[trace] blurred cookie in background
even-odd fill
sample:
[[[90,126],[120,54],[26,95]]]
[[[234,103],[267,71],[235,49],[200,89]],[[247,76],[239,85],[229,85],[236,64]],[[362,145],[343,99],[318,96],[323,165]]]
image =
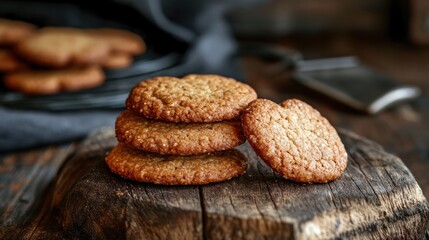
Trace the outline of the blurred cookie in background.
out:
[[[59,68],[69,66],[77,66],[97,64],[101,63],[110,53],[110,48],[108,43],[98,38],[95,38],[88,34],[83,30],[75,28],[54,28],[48,27],[40,30],[31,36],[19,42],[16,47],[17,54],[36,65],[54,68]]]
[[[0,44],[8,44],[0,49],[0,73],[6,73],[3,78],[5,87],[22,93],[26,95],[48,95],[66,91],[76,91],[96,87],[105,82],[105,76],[102,69],[115,70],[128,67],[133,64],[133,57],[146,51],[145,41],[138,35],[126,30],[105,28],[95,29],[84,29],[65,27],[48,27],[37,29],[33,25],[11,20],[0,19]]]
[[[133,59],[131,55],[126,53],[115,52],[113,53],[112,53],[103,61],[101,65],[104,69],[108,69],[110,70],[115,69],[119,69],[127,67],[131,65],[133,61]]]
[[[19,55],[37,65],[52,68],[59,68],[67,66],[77,66],[97,64],[102,64],[105,59],[112,53],[125,53],[131,55],[137,55],[143,53],[146,47],[142,38],[135,34],[125,30],[113,29],[93,29],[89,30],[73,28],[57,27],[47,27],[38,31],[33,35],[19,42],[16,47],[16,50]]]
[[[38,95],[53,94],[65,91],[76,91],[95,87],[101,85],[105,80],[105,76],[101,68],[97,66],[87,66],[89,67],[75,68],[70,68],[51,70],[27,70],[20,72],[9,73],[4,76],[4,83],[8,88],[30,95]]]
[[[98,29],[94,29],[86,30],[90,33],[95,37],[103,41],[107,41],[111,48],[113,52],[125,53],[133,55],[137,55],[142,54],[146,50],[146,46],[143,40],[140,36],[136,34],[126,30],[107,28],[102,28]]]
[[[0,18],[0,45],[4,46],[11,45],[12,45],[23,39],[28,37],[34,33],[37,28],[35,25],[21,21],[11,20]]]
[[[0,48],[0,73],[15,71],[23,70],[28,68],[28,65],[21,60],[10,50],[5,48],[3,49]]]

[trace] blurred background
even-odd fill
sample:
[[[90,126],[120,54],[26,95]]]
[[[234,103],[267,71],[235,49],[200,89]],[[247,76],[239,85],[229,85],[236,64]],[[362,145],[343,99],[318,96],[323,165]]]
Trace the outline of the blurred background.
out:
[[[131,65],[118,69],[104,69],[106,80],[101,86],[74,92],[62,92],[49,95],[27,95],[0,84],[0,152],[11,152],[73,141],[82,138],[95,129],[106,126],[112,127],[117,115],[124,107],[124,102],[131,88],[139,82],[151,77],[160,75],[181,76],[191,73],[214,73],[236,78],[249,84],[255,88],[260,98],[266,98],[279,102],[287,98],[300,98],[314,106],[336,126],[349,129],[378,142],[390,151],[403,158],[418,178],[428,197],[429,191],[429,179],[424,176],[429,164],[429,100],[427,93],[429,86],[429,3],[425,0],[364,0],[360,1],[344,0],[272,0],[206,1],[186,0],[180,1],[122,0],[97,2],[75,0],[71,1],[0,1],[0,18],[25,21],[41,28],[49,26],[84,28],[116,28],[128,30],[142,37],[147,47],[146,52],[134,57]],[[355,67],[366,66],[365,74],[358,81],[353,76],[342,78],[340,91],[361,90],[348,93],[364,104],[361,109],[334,98],[296,78],[303,60],[322,59],[349,56],[359,60]],[[374,101],[370,94],[379,97],[391,90],[407,86],[419,91],[405,103],[395,105],[375,115],[370,115],[364,105]],[[379,89],[375,83],[378,78],[387,79],[388,84]],[[343,63],[334,62],[330,69],[337,68]],[[339,76],[339,71],[331,71],[329,76]],[[333,86],[332,82],[323,82],[329,87]]]
[[[292,34],[311,34],[315,35],[325,33],[343,33],[365,35],[375,35],[388,37],[394,39],[398,39],[407,40],[409,36],[412,42],[425,44],[425,34],[427,34],[428,19],[427,4],[425,1],[413,0],[408,1],[396,0],[354,1],[329,0],[323,2],[311,0],[297,1],[299,0],[273,0],[262,6],[239,10],[229,15],[235,33],[240,36],[265,38],[280,37]]]

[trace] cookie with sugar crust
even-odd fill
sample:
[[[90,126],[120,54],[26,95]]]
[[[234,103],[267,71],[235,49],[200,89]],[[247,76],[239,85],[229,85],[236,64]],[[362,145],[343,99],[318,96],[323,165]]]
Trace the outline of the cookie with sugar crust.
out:
[[[129,95],[126,101],[127,108],[143,116],[148,118],[174,122],[215,122],[239,118],[243,110],[248,104],[257,97],[255,90],[248,85],[232,79],[217,75],[200,75],[192,74],[182,78],[170,77],[157,77],[145,80],[136,85]]]
[[[308,183],[322,183],[332,181],[340,177],[347,165],[347,153],[341,140],[333,126],[318,111],[302,101],[295,99],[289,99],[284,101],[279,105],[269,100],[261,99],[257,99],[249,104],[242,116],[242,124],[244,133],[251,146],[264,162],[268,165],[276,172],[280,173],[284,178],[299,182]]]
[[[243,154],[237,150],[228,150],[219,152],[212,154],[204,154],[188,156],[168,155],[163,155],[148,153],[141,150],[135,149],[120,143],[112,149],[105,159],[105,161],[110,171],[126,179],[142,182],[152,183],[166,185],[200,185],[224,181],[240,175],[244,173],[247,167],[247,160]]]
[[[149,119],[143,117],[129,110],[127,110],[120,114],[116,121],[115,130],[118,141],[130,146],[150,152],[162,154],[191,155],[209,153],[230,149],[242,144],[245,140],[239,120],[233,120],[210,123],[174,123]]]

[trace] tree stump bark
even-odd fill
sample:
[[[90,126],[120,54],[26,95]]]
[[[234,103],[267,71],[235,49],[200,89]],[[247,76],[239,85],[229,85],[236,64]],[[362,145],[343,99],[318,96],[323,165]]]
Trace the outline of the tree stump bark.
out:
[[[250,163],[247,173],[233,180],[204,186],[161,186],[128,181],[110,173],[104,162],[105,155],[116,143],[113,130],[106,129],[89,137],[63,166],[57,178],[52,204],[51,215],[36,230],[34,236],[48,232],[48,225],[56,223],[58,227],[54,236],[63,236],[78,239],[331,239],[336,238],[359,239],[421,239],[428,238],[429,212],[428,203],[413,176],[399,158],[384,151],[380,146],[353,133],[343,130],[339,132],[349,155],[349,162],[346,170],[341,178],[331,183],[303,185],[286,180],[274,173],[257,157],[247,143],[237,148],[246,155]]]

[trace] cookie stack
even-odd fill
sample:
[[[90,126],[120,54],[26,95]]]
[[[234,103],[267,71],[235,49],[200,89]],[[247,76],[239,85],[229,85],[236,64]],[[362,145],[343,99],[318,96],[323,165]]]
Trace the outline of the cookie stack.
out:
[[[131,92],[126,102],[127,108],[117,119],[115,128],[118,144],[109,154],[106,158],[106,162],[111,171],[127,179],[143,182],[171,185],[195,185],[223,181],[244,173],[247,166],[246,158],[238,151],[233,148],[245,142],[245,138],[241,127],[240,116],[245,107],[256,98],[256,93],[251,87],[236,80],[215,75],[188,75],[183,78],[167,77],[158,77],[146,80],[138,84]]]
[[[145,51],[145,44],[141,37],[128,31],[116,29],[83,29],[59,27],[49,27],[38,29],[33,25],[24,22],[0,19],[0,46],[4,47],[0,49],[0,72],[5,73],[4,80],[5,86],[13,90],[19,91],[25,94],[52,94],[64,91],[73,91],[95,87],[103,83],[105,79],[103,69],[115,69],[127,67],[132,63],[133,56],[141,54]]]

